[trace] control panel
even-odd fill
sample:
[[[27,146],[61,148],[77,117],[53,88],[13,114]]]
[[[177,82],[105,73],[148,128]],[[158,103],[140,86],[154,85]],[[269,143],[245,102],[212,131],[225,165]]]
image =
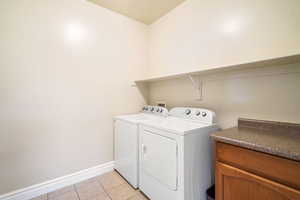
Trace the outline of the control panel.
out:
[[[171,116],[188,119],[200,122],[205,123],[211,124],[216,123],[216,117],[214,112],[210,110],[201,108],[183,107],[174,107],[176,108],[172,108],[169,112],[170,117]]]
[[[157,106],[146,105],[146,107],[145,105],[142,109],[142,112],[146,113],[150,113],[158,115],[167,116],[168,116],[168,111],[165,107]]]

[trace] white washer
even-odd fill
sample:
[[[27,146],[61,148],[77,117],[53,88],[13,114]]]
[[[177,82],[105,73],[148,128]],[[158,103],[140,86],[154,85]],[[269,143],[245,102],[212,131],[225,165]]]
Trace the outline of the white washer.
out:
[[[152,200],[206,200],[206,190],[212,185],[212,153],[211,142],[209,138],[209,134],[219,129],[215,123],[215,113],[209,110],[194,108],[180,108],[173,108],[169,113],[169,117],[163,120],[159,120],[155,119],[147,121],[141,122],[140,131],[140,176],[139,189],[143,192]]]
[[[143,121],[159,119],[167,117],[168,113],[167,109],[162,107],[154,106],[144,106],[142,112],[138,114],[125,115],[119,116],[114,117],[114,150],[115,168],[134,188],[138,188],[138,179],[139,171],[138,163],[139,155],[138,151],[139,147],[138,143],[139,141],[139,123]]]

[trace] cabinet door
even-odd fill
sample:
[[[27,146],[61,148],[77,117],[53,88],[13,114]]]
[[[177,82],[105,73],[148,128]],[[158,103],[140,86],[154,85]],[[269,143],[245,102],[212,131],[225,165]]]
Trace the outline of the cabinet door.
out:
[[[280,184],[244,171],[222,163],[217,161],[216,168],[216,200],[300,200],[300,191],[296,190]]]

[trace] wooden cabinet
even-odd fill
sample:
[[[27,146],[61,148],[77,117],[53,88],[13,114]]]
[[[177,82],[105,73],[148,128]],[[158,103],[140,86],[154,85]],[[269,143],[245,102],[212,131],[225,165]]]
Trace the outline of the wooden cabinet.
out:
[[[298,162],[246,149],[223,143],[217,142],[216,147],[216,200],[300,200],[300,163]]]
[[[217,200],[300,200],[300,191],[291,188],[283,185],[261,177],[237,168],[224,164],[220,162],[217,162],[216,171],[217,169]]]

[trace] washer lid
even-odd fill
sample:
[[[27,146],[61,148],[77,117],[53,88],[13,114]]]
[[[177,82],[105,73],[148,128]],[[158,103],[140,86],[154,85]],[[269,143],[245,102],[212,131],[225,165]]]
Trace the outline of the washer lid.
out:
[[[139,113],[141,114],[136,114],[122,115],[114,117],[115,120],[121,120],[126,121],[128,122],[137,124],[143,121],[152,120],[157,119],[155,118],[159,118],[161,117],[157,116],[151,114]]]
[[[114,119],[115,120],[121,120],[137,124],[141,122],[142,121],[159,118],[164,118],[168,116],[168,111],[166,108],[158,106],[144,106],[142,109],[141,113],[132,114],[115,116]]]

